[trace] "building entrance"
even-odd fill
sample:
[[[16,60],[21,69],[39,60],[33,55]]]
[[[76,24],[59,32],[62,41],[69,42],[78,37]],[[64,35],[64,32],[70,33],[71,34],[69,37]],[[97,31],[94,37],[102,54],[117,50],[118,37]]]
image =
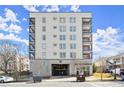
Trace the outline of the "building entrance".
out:
[[[52,64],[52,76],[65,76],[69,75],[69,64]]]

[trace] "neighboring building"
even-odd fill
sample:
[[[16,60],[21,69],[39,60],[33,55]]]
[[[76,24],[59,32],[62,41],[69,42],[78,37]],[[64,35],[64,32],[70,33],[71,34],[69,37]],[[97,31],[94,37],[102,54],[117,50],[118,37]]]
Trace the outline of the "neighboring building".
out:
[[[98,59],[94,61],[95,66],[97,66],[97,72],[100,72],[102,69],[102,71],[106,71],[108,69],[114,69],[115,67],[114,61],[116,61],[116,67],[119,68],[124,69],[124,54],[119,54],[119,55],[108,57],[103,57]],[[109,63],[105,60],[107,60],[113,64],[111,64]]]
[[[18,69],[16,70],[22,72],[25,71],[29,71],[30,70],[30,66],[29,61],[30,61],[28,57],[21,57],[17,56],[16,59],[16,61],[15,62],[11,60],[8,62],[7,67],[8,71],[15,71],[13,70]],[[0,62],[0,68],[3,69],[4,69],[4,65],[5,65],[1,57]]]
[[[29,56],[31,63],[31,69],[33,73],[38,75],[45,76],[53,76],[70,75],[74,75],[79,71],[83,70],[91,75],[92,73],[92,26],[91,28],[92,20],[92,14],[90,13],[30,13],[29,24]]]
[[[121,68],[124,69],[124,54],[121,54],[107,58],[113,62],[116,61],[116,66],[117,68]]]
[[[29,71],[30,69],[30,61],[28,57],[17,57],[18,69],[18,70],[22,72],[25,71]]]
[[[110,68],[111,64],[107,62],[106,63],[107,57],[103,57],[101,58],[96,59],[93,63],[95,64],[96,68],[96,72],[104,72],[108,69]]]

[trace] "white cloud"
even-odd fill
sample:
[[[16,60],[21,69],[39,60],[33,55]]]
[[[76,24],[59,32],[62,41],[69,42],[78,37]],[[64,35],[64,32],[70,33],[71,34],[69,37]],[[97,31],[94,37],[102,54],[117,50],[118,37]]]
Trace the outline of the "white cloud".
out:
[[[79,6],[80,7],[79,5],[72,5],[70,10],[74,12],[80,12]]]
[[[7,28],[7,32],[8,30],[11,34],[11,32],[17,33],[21,33],[19,32],[23,29],[21,27],[15,24],[9,24],[11,25]]]
[[[25,18],[21,19],[24,21],[27,21],[27,19]]]
[[[7,31],[10,33],[12,32],[13,33],[20,33],[21,29],[22,30],[21,26],[20,26],[16,24],[21,22],[17,19],[17,14],[15,13],[11,10],[7,8],[5,8],[4,13],[5,11],[4,16],[5,17],[0,16],[0,30]],[[9,24],[7,23],[10,22]]]
[[[98,30],[94,33],[93,34],[93,49],[94,55],[98,57],[101,56],[111,56],[116,54],[120,52],[120,51],[124,51],[124,42],[122,41],[121,40],[123,34],[121,35],[118,33],[120,32],[119,29],[110,27],[109,27],[105,29],[96,29]]]
[[[43,7],[42,11],[49,12],[59,12],[59,6],[57,5],[47,5]]]
[[[5,23],[0,23],[0,30],[8,31],[7,30],[8,25]]]
[[[24,43],[27,45],[29,45],[29,41],[25,39],[20,38],[16,35],[12,34],[12,33],[8,35],[3,35],[5,34],[0,33],[0,39],[5,40],[10,40],[19,42]]]
[[[30,12],[38,12],[40,11],[36,8],[39,6],[35,5],[24,5],[23,7]]]
[[[29,32],[29,28],[25,29],[28,31],[26,32]]]
[[[14,23],[16,22],[20,22],[17,18],[17,14],[15,13],[11,10],[7,8],[5,10],[5,20],[6,22],[10,21]]]

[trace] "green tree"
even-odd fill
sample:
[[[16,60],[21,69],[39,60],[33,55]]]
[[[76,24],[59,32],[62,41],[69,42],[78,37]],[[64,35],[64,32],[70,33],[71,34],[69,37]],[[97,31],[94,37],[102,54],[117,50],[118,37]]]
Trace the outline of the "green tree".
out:
[[[95,73],[97,69],[97,65],[96,67],[95,63],[93,63],[93,73]]]

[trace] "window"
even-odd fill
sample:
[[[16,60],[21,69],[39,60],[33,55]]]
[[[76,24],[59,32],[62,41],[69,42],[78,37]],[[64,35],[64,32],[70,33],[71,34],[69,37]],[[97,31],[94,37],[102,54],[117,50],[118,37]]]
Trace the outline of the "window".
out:
[[[46,49],[46,43],[42,43],[42,49]]]
[[[53,26],[54,29],[57,29],[57,26]]]
[[[76,35],[70,35],[70,40],[76,40]]]
[[[58,37],[56,36],[58,35],[53,35],[54,38]]]
[[[70,49],[76,49],[76,45],[77,44],[74,43],[70,44]]]
[[[53,46],[57,46],[57,44],[53,44]]]
[[[66,26],[61,26],[59,27],[60,31],[61,32],[66,32]]]
[[[42,52],[42,58],[46,58],[46,52]]]
[[[70,17],[70,23],[75,23],[76,22],[76,18],[74,17]]]
[[[55,17],[53,17],[53,20],[57,20],[57,18]]]
[[[60,40],[66,40],[66,36],[64,35],[60,35]]]
[[[66,18],[64,17],[60,17],[60,21],[59,19],[60,23],[65,23],[66,22]]]
[[[53,55],[57,55],[56,51],[55,53],[54,51]]]
[[[42,26],[42,31],[45,32],[46,31],[46,27],[44,26]]]
[[[76,53],[75,52],[71,52],[70,54],[70,58],[76,58]]]
[[[76,32],[76,26],[70,26],[70,32]]]
[[[46,40],[46,35],[42,35],[42,40]]]
[[[42,19],[42,23],[46,23],[46,18],[44,16]]]
[[[66,44],[65,43],[61,43],[60,45],[59,43],[59,48],[62,49],[66,49]]]
[[[66,58],[66,53],[64,52],[60,52],[60,58]]]

